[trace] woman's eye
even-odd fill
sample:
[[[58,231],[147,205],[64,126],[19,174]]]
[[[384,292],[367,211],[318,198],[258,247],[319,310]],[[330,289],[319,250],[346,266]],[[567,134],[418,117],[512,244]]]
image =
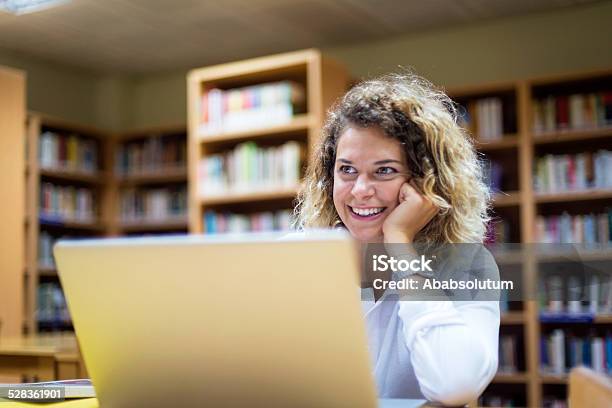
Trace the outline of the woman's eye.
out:
[[[339,171],[344,174],[356,174],[356,170],[353,167],[344,165],[339,167]]]
[[[397,172],[394,168],[390,167],[382,167],[377,170],[377,174],[382,175],[387,175],[396,174]]]

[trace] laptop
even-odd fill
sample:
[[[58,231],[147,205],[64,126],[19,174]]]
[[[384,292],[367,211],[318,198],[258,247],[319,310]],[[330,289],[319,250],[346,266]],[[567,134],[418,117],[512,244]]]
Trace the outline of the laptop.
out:
[[[373,407],[377,405],[375,386],[372,377],[358,288],[358,260],[354,243],[341,231],[322,231],[283,241],[278,234],[133,238],[59,242],[54,249],[59,273],[85,363],[94,385],[101,407],[260,407]]]

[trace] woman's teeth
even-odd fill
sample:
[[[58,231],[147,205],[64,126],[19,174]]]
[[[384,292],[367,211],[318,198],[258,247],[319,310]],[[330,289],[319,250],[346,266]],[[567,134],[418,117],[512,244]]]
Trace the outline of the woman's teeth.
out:
[[[349,206],[352,212],[360,216],[372,216],[377,214],[381,212],[385,209],[385,207],[373,208],[362,209],[354,208]]]

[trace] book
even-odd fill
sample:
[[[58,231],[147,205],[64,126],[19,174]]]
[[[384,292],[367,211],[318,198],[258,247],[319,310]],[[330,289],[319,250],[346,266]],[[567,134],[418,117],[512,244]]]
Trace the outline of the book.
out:
[[[612,92],[608,91],[598,92],[564,94],[548,95],[532,100],[533,112],[532,130],[536,136],[552,132],[604,128],[612,125]]]
[[[204,230],[206,234],[215,234],[245,232],[282,231],[289,231],[291,228],[291,220],[292,210],[284,210],[273,212],[262,212],[250,214],[240,214],[227,212],[208,211],[204,212],[203,221]]]
[[[216,88],[205,90],[200,98],[199,133],[201,137],[228,132],[272,126],[289,122],[297,114],[306,111],[306,94],[304,86],[294,81],[280,81],[275,82],[225,90]]]
[[[245,142],[226,152],[207,156],[201,159],[198,166],[198,192],[201,197],[214,196],[220,196],[233,193],[241,193],[271,190],[296,187],[299,183],[302,147],[295,141],[289,141],[280,146],[260,147],[253,142]]]
[[[115,154],[115,174],[126,177],[131,175],[154,174],[162,174],[168,171],[186,170],[186,141],[185,137],[177,137],[173,135],[151,135],[143,140],[131,141],[120,145]]]
[[[39,160],[40,168],[44,170],[57,170],[87,173],[92,174],[98,170],[98,145],[94,140],[75,134],[63,135],[55,132],[45,131],[39,136]]]

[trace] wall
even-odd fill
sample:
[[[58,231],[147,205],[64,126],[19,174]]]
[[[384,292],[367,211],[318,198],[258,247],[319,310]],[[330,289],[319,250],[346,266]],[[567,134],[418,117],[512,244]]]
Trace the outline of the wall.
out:
[[[356,78],[397,70],[399,66],[411,66],[435,83],[451,86],[517,79],[528,77],[612,67],[612,55],[608,41],[612,36],[612,2],[606,1],[578,7],[567,8],[549,12],[501,19],[402,36],[382,41],[324,49],[327,54],[345,63]],[[185,69],[152,75],[108,77],[71,69],[0,52],[0,63],[24,69],[28,72],[28,107],[56,115],[113,130],[134,128],[186,122],[186,98]]]
[[[101,77],[90,72],[48,62],[7,50],[0,50],[0,64],[25,71],[27,76],[27,109],[42,112],[68,120],[86,124],[93,124],[97,122],[96,105],[97,82]]]
[[[612,67],[612,53],[609,48],[612,35],[612,2],[603,2],[581,7],[574,7],[552,12],[509,18],[401,37],[390,40],[328,50],[329,54],[346,63],[357,76],[375,75],[396,69],[398,65],[411,66],[434,82],[450,86],[517,79],[546,75]]]

